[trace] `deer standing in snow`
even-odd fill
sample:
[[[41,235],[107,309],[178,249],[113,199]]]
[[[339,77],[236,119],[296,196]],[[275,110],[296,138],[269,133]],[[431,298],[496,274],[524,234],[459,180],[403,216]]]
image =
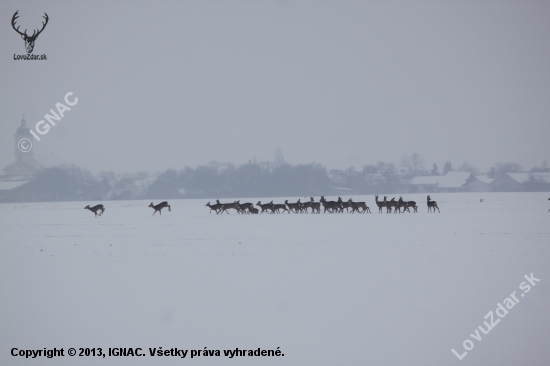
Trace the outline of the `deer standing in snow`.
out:
[[[429,211],[430,213],[432,208],[433,209],[434,214],[435,212],[436,207],[439,213],[440,213],[438,206],[436,201],[431,201],[431,197],[429,196],[427,196],[427,203]]]

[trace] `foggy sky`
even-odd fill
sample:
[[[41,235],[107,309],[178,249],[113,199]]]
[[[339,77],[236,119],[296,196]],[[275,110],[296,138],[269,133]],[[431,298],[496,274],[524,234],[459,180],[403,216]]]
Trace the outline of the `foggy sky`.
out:
[[[38,162],[74,163],[95,171],[157,171],[205,164],[213,160],[242,164],[250,159],[271,160],[279,147],[290,164],[318,162],[330,168],[361,167],[381,160],[399,163],[401,156],[419,153],[429,169],[435,161],[441,169],[447,159],[457,166],[466,161],[485,170],[498,161],[518,162],[528,169],[550,159],[549,136],[550,100],[550,1],[279,1],[87,2],[50,1],[28,2],[4,1],[0,3],[0,93],[0,170],[13,161],[14,135],[23,115],[31,128],[70,91],[80,100],[33,148]],[[47,54],[47,61],[14,61],[13,54],[26,54],[22,38],[11,28],[11,18],[17,9],[22,30],[40,27],[44,11],[49,15],[49,24],[37,40],[33,54]]]

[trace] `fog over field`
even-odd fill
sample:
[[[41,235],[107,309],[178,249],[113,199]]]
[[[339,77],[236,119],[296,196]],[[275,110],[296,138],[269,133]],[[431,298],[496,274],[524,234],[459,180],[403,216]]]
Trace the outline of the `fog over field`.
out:
[[[292,1],[288,0],[236,1],[5,1],[0,2],[0,345],[0,366],[7,365],[352,365],[547,365],[550,358],[550,149],[548,144],[550,105],[550,1]]]
[[[360,167],[380,161],[398,161],[404,154],[419,153],[429,165],[449,160],[457,164],[467,161],[485,171],[497,161],[511,161],[529,168],[548,159],[548,133],[550,65],[550,3],[543,1],[322,1],[188,1],[182,2],[122,1],[108,2],[28,1],[23,3],[9,0],[0,3],[3,19],[0,30],[2,85],[0,92],[0,167],[12,162],[13,134],[23,115],[32,127],[71,90],[80,101],[33,147],[44,163],[73,163],[96,172],[103,170],[152,172],[205,164],[213,160],[241,164],[255,158],[259,161],[272,160],[275,149],[280,148],[290,164],[320,163],[330,168]],[[45,11],[50,22],[37,39],[33,54],[47,54],[47,61],[14,61],[12,55],[25,53],[24,43],[9,22],[18,9],[20,30],[40,28]]]

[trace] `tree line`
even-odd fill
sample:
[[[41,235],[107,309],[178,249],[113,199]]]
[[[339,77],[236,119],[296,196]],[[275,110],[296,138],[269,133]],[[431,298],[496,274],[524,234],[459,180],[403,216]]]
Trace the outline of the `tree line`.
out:
[[[479,175],[479,170],[466,162],[455,170],[449,161],[444,166],[442,172],[435,163],[430,170],[425,169],[423,159],[417,154],[404,156],[399,167],[394,163],[379,162],[372,165],[367,165],[360,169],[350,168],[345,170],[329,169],[322,165],[314,163],[293,165],[286,163],[280,151],[273,162],[249,162],[242,165],[214,162],[193,168],[189,167],[179,170],[169,169],[157,175],[143,190],[131,195],[108,195],[116,188],[125,193],[124,187],[120,188],[121,182],[131,182],[151,178],[147,172],[123,174],[124,181],[112,171],[105,171],[95,175],[86,169],[73,165],[68,165],[43,169],[37,172],[32,181],[14,189],[0,192],[0,202],[27,202],[118,199],[166,199],[189,198],[271,197],[287,196],[292,197],[351,194],[385,194],[402,193],[411,177],[419,175],[438,175],[453,170],[469,171]],[[521,166],[513,163],[499,163],[494,165],[488,173],[494,177],[504,173],[521,171]],[[530,170],[534,172],[550,171],[549,165],[546,162]]]

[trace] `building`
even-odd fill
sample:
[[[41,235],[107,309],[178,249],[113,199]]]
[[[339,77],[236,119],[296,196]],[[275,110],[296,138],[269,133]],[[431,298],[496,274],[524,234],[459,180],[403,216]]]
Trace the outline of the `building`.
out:
[[[506,173],[491,181],[490,186],[492,191],[503,192],[530,191],[550,191],[550,173]]]
[[[408,193],[423,193],[446,192],[486,192],[490,191],[490,178],[481,175],[479,178],[468,172],[455,171],[451,171],[443,176],[418,176],[413,178],[408,185]]]
[[[475,179],[471,181],[468,185],[470,191],[475,192],[487,192],[491,191],[490,183],[494,180],[493,179],[487,176],[481,175],[479,176],[475,176]]]
[[[413,178],[408,185],[408,193],[434,193],[438,183],[442,180],[444,176],[436,175],[438,176],[418,176]]]
[[[14,136],[15,142],[14,147],[15,161],[11,164],[4,168],[5,175],[0,177],[1,180],[12,180],[16,177],[20,177],[20,180],[30,180],[34,175],[36,171],[42,168],[36,161],[34,158],[34,153],[32,148],[28,151],[22,151],[19,147],[19,142],[25,138],[31,141],[33,138],[29,131],[30,130],[26,125],[25,119],[21,119],[21,125],[17,130]]]
[[[32,141],[32,136],[29,131],[30,129],[26,127],[26,120],[22,118],[20,127],[17,130],[14,136],[15,141],[14,148],[14,153],[15,157],[14,162],[5,167],[4,170],[5,174],[0,176],[0,202],[9,196],[12,190],[25,184],[30,182],[36,171],[42,168],[35,160],[32,148],[29,151],[25,152],[19,149],[19,141],[24,138],[26,138]]]
[[[470,187],[468,185],[476,179],[473,174],[469,172],[453,171],[449,171],[440,181],[437,185],[436,190],[438,192],[463,192],[470,191]]]

